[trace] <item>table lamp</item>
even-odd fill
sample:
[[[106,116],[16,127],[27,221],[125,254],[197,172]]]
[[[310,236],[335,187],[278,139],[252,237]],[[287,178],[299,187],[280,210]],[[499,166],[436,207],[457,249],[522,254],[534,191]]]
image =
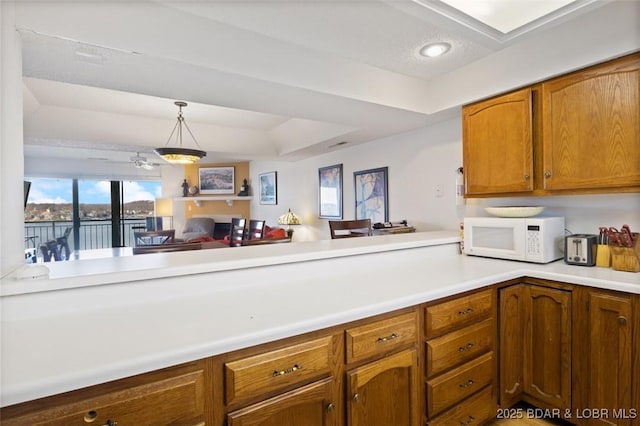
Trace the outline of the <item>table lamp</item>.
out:
[[[289,208],[288,211],[284,214],[278,218],[278,225],[288,225],[286,230],[288,238],[292,238],[293,230],[289,227],[292,225],[302,225],[302,220],[299,216],[292,212]]]

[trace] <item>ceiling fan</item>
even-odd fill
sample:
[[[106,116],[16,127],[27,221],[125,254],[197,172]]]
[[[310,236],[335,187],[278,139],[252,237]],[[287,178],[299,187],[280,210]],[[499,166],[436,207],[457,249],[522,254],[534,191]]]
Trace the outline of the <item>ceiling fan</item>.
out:
[[[134,166],[134,167],[139,168],[141,168],[147,170],[152,170],[154,167],[160,165],[157,163],[148,162],[146,157],[141,156],[139,152],[138,153],[137,151],[136,156],[130,158],[130,160]]]

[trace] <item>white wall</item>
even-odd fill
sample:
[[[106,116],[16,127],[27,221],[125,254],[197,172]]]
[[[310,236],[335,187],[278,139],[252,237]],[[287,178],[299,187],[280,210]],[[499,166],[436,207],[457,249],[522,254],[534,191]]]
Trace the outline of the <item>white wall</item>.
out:
[[[251,180],[255,196],[250,209],[254,218],[266,218],[268,225],[275,225],[278,216],[290,209],[303,217],[304,225],[295,228],[294,241],[329,239],[327,220],[318,219],[318,168],[343,163],[343,219],[353,219],[355,208],[353,172],[380,167],[389,167],[389,219],[394,222],[405,219],[419,230],[456,229],[463,214],[462,209],[457,209],[455,203],[455,171],[462,163],[460,118],[397,136],[382,139],[369,143],[339,150],[310,159],[293,163],[283,162],[263,162],[255,161],[251,163]],[[256,185],[259,173],[278,171],[278,206],[259,205]],[[435,184],[443,184],[444,197],[436,197]]]
[[[0,2],[0,43],[1,47],[0,76],[0,163],[1,167],[0,190],[2,197],[0,204],[0,276],[3,276],[24,263],[23,240],[24,235],[23,224],[24,219],[23,200],[23,129],[22,66],[21,41],[18,34],[15,30],[15,2]]]
[[[574,233],[597,233],[598,226],[621,226],[624,222],[636,230],[640,230],[640,194],[618,194],[470,199],[461,206],[456,206],[455,193],[456,169],[462,165],[461,121],[460,117],[411,132],[340,150],[311,159],[293,163],[283,162],[251,162],[251,183],[255,186],[260,173],[278,171],[278,206],[260,205],[256,193],[251,208],[252,217],[266,219],[269,225],[275,225],[278,217],[289,208],[303,217],[304,225],[295,228],[294,241],[329,239],[328,222],[318,218],[318,168],[335,164],[343,163],[344,219],[354,219],[354,171],[387,166],[389,170],[389,209],[391,222],[406,219],[420,231],[436,229],[457,230],[463,216],[487,216],[483,207],[498,205],[512,205],[547,206],[544,215],[565,215],[567,229]],[[436,184],[443,184],[444,194],[441,198],[435,195]]]

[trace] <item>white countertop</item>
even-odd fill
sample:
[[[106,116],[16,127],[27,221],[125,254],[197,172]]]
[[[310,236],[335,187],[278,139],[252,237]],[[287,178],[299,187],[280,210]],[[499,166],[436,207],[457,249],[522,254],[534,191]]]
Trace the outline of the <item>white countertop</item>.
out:
[[[454,243],[459,241],[458,233],[449,231],[435,231],[404,234],[399,239],[395,236],[376,236],[364,239],[358,238],[314,241],[291,244],[275,244],[271,245],[210,250],[201,250],[171,253],[160,253],[130,256],[105,257],[100,249],[101,256],[94,258],[85,253],[84,260],[78,261],[55,262],[33,265],[25,265],[24,272],[44,267],[48,269],[48,276],[35,279],[17,279],[13,273],[0,280],[0,296],[66,289],[90,286],[213,272],[325,259],[385,251]]]
[[[181,253],[143,256],[159,256],[156,261],[168,266],[147,270],[147,280],[139,268],[133,271],[134,282],[124,282],[119,271],[112,272],[115,282],[109,285],[107,276],[89,277],[90,285],[78,286],[77,277],[68,277],[73,285],[65,286],[63,276],[46,280],[60,289],[3,296],[2,317],[2,366],[0,404],[4,406],[165,367],[327,327],[433,300],[509,279],[528,276],[640,294],[640,274],[601,268],[572,266],[559,261],[546,265],[531,264],[458,255],[455,233],[417,233],[391,236],[281,245],[289,248],[277,254],[255,251],[254,267],[238,269],[239,259],[223,258],[217,268],[212,261],[204,264],[185,262]],[[211,250],[210,256],[214,256],[226,250]],[[391,251],[381,250],[386,244]]]

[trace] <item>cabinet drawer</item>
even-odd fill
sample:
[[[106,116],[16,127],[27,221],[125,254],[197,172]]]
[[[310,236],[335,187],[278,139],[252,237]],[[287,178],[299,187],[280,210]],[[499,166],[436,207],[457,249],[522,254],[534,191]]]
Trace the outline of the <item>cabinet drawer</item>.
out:
[[[431,418],[486,386],[490,384],[493,378],[493,368],[494,364],[493,353],[489,352],[453,370],[427,381],[427,398],[428,416]]]
[[[225,363],[226,397],[227,403],[234,402],[239,399],[257,396],[267,392],[281,389],[316,378],[329,373],[332,354],[332,335],[306,342],[231,362]]]
[[[441,372],[470,360],[481,354],[492,350],[494,334],[493,323],[493,319],[487,319],[482,322],[448,334],[438,338],[427,341],[427,377],[430,377]]]
[[[348,363],[364,359],[376,355],[380,355],[415,342],[417,337],[417,312],[412,312],[406,314],[364,325],[346,330],[346,359]]]
[[[471,425],[476,425],[496,416],[496,405],[493,399],[491,386],[489,386],[436,418],[428,421],[429,426]]]
[[[227,415],[227,426],[281,425],[293,424],[298,425],[320,425],[324,426],[335,425],[339,416],[332,398],[332,390],[333,382],[331,378],[326,378],[292,390],[233,412]]]
[[[3,411],[2,426],[37,426],[77,426],[114,424],[125,425],[168,425],[201,426],[205,425],[205,374],[203,369],[182,369],[166,374],[152,376],[147,383],[144,375],[135,386],[123,386],[100,394],[101,388],[108,385],[101,385],[86,392],[97,395],[91,397],[69,402],[66,394],[53,397],[68,400],[64,402],[52,402],[50,407],[16,417],[5,416]]]
[[[425,327],[427,339],[458,329],[470,324],[475,323],[491,315],[492,307],[492,290],[488,289],[483,291],[431,306],[426,308],[425,317]]]

